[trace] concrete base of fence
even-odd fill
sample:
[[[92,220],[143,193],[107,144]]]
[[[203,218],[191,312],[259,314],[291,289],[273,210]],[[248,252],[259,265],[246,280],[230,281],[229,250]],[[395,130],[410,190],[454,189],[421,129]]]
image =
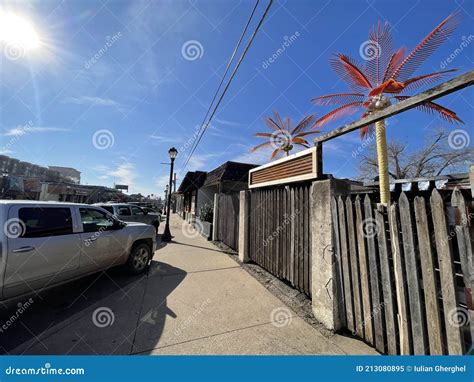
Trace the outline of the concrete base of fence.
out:
[[[344,303],[340,286],[340,274],[338,271],[338,263],[335,252],[335,237],[333,228],[331,200],[334,197],[347,195],[350,191],[350,185],[347,181],[332,179],[313,182],[311,194],[311,224],[312,246],[312,309],[316,319],[324,325],[327,329],[334,330],[338,330],[343,326],[344,318]]]
[[[239,220],[239,251],[238,255],[240,261],[244,263],[249,261],[249,204],[250,192],[245,190],[240,192]]]
[[[218,209],[219,203],[219,194],[215,192],[214,197],[213,216],[213,227],[212,240],[217,242],[218,238],[218,231],[217,233],[218,227],[218,221],[219,207]]]

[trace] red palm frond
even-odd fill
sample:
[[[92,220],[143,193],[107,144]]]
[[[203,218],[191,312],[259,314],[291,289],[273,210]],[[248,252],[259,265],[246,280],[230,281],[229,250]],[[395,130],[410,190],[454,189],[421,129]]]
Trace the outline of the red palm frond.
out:
[[[387,23],[383,24],[379,21],[377,25],[373,27],[369,33],[369,39],[366,47],[373,49],[373,56],[368,56],[365,68],[365,72],[372,85],[377,86],[383,82],[384,73],[390,61],[393,51],[392,37],[390,30],[390,25]]]
[[[336,93],[338,94],[333,94],[322,96],[316,97],[311,100],[314,104],[319,105],[325,106],[332,105],[340,105],[348,103],[348,102],[363,101],[365,97],[363,93]]]
[[[392,54],[392,55],[387,66],[382,82],[388,81],[387,80],[391,77],[393,73],[403,60],[405,53],[405,49],[406,48],[402,47]]]
[[[255,136],[258,137],[271,137],[274,135],[270,133],[256,133]]]
[[[258,150],[267,146],[269,146],[273,143],[271,142],[266,142],[261,144],[260,144],[254,147],[250,150],[250,152],[254,152]]]
[[[336,109],[325,115],[319,119],[315,122],[314,127],[318,126],[318,127],[323,125],[337,118],[344,116],[353,114],[357,112],[357,109],[363,106],[363,102],[359,101],[355,101],[357,102],[352,102],[342,106]]]
[[[274,159],[279,152],[282,151],[280,148],[275,149],[272,153],[271,158],[272,159]]]
[[[303,138],[299,137],[293,137],[292,139],[292,143],[294,143],[302,145],[306,145],[306,146],[310,144]]]
[[[403,83],[404,87],[403,91],[413,89],[422,86],[430,84],[435,82],[446,75],[448,73],[453,72],[458,70],[456,69],[447,70],[423,75],[415,77],[409,79]]]
[[[304,130],[306,128],[313,122],[314,118],[314,114],[310,114],[312,115],[305,116],[301,121],[299,121],[295,128],[291,131],[291,135],[296,135],[300,132]]]
[[[437,112],[441,118],[446,121],[450,123],[464,123],[457,115],[455,112],[436,103],[432,102],[426,102],[416,107],[418,109],[432,114]],[[410,98],[410,96],[394,96],[398,100],[404,100]]]
[[[275,119],[280,127],[280,130],[284,130],[285,129],[284,125],[285,127],[283,120],[280,115],[277,111],[274,111],[274,115]]]
[[[271,117],[268,117],[264,118],[264,120],[265,123],[270,129],[278,131],[282,129],[278,123],[272,118]]]
[[[423,62],[450,36],[457,26],[459,17],[458,18],[459,13],[453,13],[444,20],[427,35],[410,53],[400,64],[394,71],[390,77],[402,81],[408,79]]]
[[[373,88],[369,80],[357,65],[355,61],[347,56],[342,54],[338,54],[330,60],[330,64],[334,71],[347,83],[353,88],[358,89],[363,88],[368,89]]]

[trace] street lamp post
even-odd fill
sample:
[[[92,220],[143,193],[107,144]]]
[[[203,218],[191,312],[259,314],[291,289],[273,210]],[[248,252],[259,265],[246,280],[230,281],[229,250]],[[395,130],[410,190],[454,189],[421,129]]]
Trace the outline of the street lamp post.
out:
[[[171,160],[170,167],[170,172],[168,192],[167,198],[166,213],[166,222],[164,231],[161,240],[167,242],[171,241],[172,238],[169,226],[170,213],[171,199],[172,181],[174,165],[174,161],[178,153],[177,148],[171,147],[168,152]]]

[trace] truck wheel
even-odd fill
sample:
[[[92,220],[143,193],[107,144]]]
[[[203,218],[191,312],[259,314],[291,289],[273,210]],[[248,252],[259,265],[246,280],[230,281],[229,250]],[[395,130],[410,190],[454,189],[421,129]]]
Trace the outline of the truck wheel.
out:
[[[127,264],[128,271],[133,274],[139,274],[145,271],[149,267],[150,261],[152,256],[150,248],[147,244],[142,243],[134,246],[132,248]]]

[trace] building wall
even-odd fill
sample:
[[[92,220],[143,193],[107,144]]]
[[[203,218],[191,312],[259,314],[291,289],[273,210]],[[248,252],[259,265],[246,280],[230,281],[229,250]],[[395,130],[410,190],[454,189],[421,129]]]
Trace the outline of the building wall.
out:
[[[197,198],[196,211],[196,216],[200,216],[199,215],[200,208],[207,204],[213,206],[214,200],[214,194],[218,192],[218,190],[217,186],[210,186],[208,187],[203,187],[199,189],[198,190]]]

